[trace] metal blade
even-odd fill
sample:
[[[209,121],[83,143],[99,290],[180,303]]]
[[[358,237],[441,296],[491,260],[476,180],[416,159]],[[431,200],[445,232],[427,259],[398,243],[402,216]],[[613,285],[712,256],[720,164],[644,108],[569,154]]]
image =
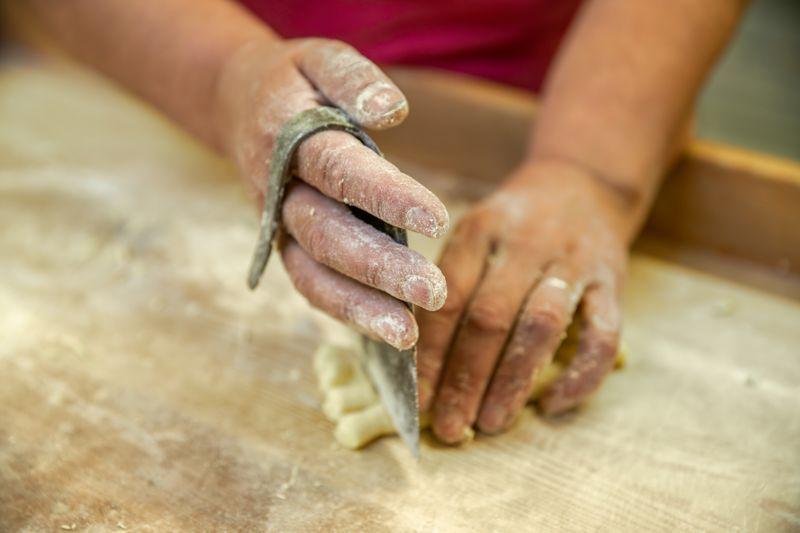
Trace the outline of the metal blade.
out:
[[[378,393],[399,434],[409,447],[415,458],[419,459],[419,441],[420,437],[417,386],[416,348],[400,351],[385,343],[363,337],[363,359],[362,364]]]
[[[381,156],[381,152],[369,136],[342,111],[336,108],[323,106],[300,112],[294,116],[282,127],[275,144],[269,167],[268,188],[263,209],[259,236],[248,276],[248,285],[252,290],[257,286],[271,254],[272,244],[280,225],[281,208],[286,184],[291,179],[292,159],[296,149],[303,140],[318,131],[334,129],[346,131],[361,141],[365,146]],[[415,457],[419,458],[419,430],[416,373],[416,350],[412,349],[401,352],[386,344],[364,337],[364,367],[402,438],[408,443]],[[390,236],[395,242],[407,246],[407,238],[405,230],[391,225],[364,211],[351,207],[353,215]]]
[[[385,343],[362,336],[363,352],[362,366],[370,379],[400,436],[406,442],[415,458],[419,459],[419,441],[420,437],[419,424],[417,381],[416,348],[401,351]],[[391,225],[366,212],[351,206],[351,212],[358,218],[390,236],[394,241],[404,246],[408,245],[406,230]],[[413,312],[413,307],[406,302],[407,307]]]

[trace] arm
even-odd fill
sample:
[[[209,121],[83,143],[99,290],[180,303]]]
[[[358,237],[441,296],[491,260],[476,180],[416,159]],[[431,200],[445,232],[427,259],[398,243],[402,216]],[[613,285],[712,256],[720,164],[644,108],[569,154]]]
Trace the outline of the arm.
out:
[[[216,107],[217,82],[225,62],[244,43],[256,39],[279,43],[279,39],[272,31],[234,4],[216,0],[165,0],[157,2],[76,0],[66,2],[47,0],[32,0],[26,3],[6,2],[6,7],[16,25],[26,27],[29,34],[41,43],[55,47],[94,68],[160,109],[179,124],[215,148],[222,149],[213,113],[208,113]]]
[[[419,313],[420,402],[422,409],[432,409],[433,432],[446,443],[463,440],[465,428],[475,424],[487,434],[507,429],[524,405],[536,376],[552,359],[575,313],[580,322],[578,348],[562,375],[545,390],[538,403],[545,415],[571,410],[596,390],[613,367],[621,324],[620,300],[628,247],[646,215],[659,180],[675,150],[694,99],[708,71],[731,34],[744,6],[744,1],[722,0],[653,2],[636,0],[592,0],[584,6],[555,62],[548,79],[528,158],[506,181],[499,190],[476,206],[458,225],[439,263],[448,281],[448,301],[439,313]]]
[[[344,43],[319,39],[283,40],[235,4],[225,0],[161,0],[157,2],[124,0],[32,0],[4,4],[17,26],[44,37],[60,49],[99,70],[154,105],[198,137],[232,158],[258,202],[265,192],[270,153],[281,126],[296,113],[325,104],[338,105],[363,127],[381,129],[400,123],[409,110],[404,96],[376,66]],[[299,180],[288,188],[282,211],[284,234],[281,250],[287,271],[298,290],[316,306],[365,333],[405,349],[417,341],[417,324],[400,299],[433,310],[441,306],[447,293],[444,278],[438,268],[407,247],[401,246],[354,216],[342,203],[349,203],[395,225],[435,237],[447,230],[448,216],[443,204],[429,191],[343,131],[324,131],[307,138],[297,150],[295,165]]]
[[[546,82],[543,104],[535,127],[530,156],[533,160],[562,162],[579,168],[620,193],[629,202],[634,220],[629,238],[633,238],[648,209],[658,183],[681,140],[685,123],[704,80],[733,32],[747,2],[743,0],[644,2],[633,0],[593,0],[582,10]]]

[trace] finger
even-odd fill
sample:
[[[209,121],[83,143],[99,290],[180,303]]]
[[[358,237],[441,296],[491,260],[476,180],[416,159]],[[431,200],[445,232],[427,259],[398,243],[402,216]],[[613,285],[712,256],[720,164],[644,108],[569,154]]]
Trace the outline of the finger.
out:
[[[462,314],[482,276],[489,250],[489,241],[471,224],[465,222],[459,226],[445,248],[439,263],[446,278],[447,290],[447,298],[442,308],[434,313],[421,310],[416,314],[420,330],[420,337],[417,345],[418,383],[420,411],[426,413],[430,408],[446,357]]]
[[[549,267],[525,303],[517,321],[514,331],[484,397],[478,419],[478,428],[487,433],[495,433],[506,429],[513,421],[528,399],[535,377],[551,360],[564,335],[583,289],[571,270],[557,263]]]
[[[446,208],[438,198],[426,188],[365,146],[350,134],[339,131],[325,131],[312,136],[300,145],[297,154],[297,176],[330,197],[347,204],[353,205],[391,224],[436,238],[444,234],[449,227],[449,218]]]
[[[285,237],[281,247],[281,254],[287,271],[295,287],[313,306],[374,338],[380,339],[401,350],[411,348],[417,340],[418,334],[417,326],[412,314],[403,303],[377,290],[363,285],[336,272],[318,263],[301,248],[299,244],[290,237]]]
[[[303,48],[298,60],[299,68],[330,101],[345,111],[359,124],[365,127],[375,129],[384,129],[399,124],[408,115],[408,104],[406,98],[393,82],[373,63],[360,54],[352,47],[342,42],[320,39],[310,39]]]
[[[444,276],[439,269],[417,252],[395,242],[388,236],[355,217],[345,206],[326,197],[311,187],[298,182],[291,187],[285,197],[282,210],[284,227],[315,260],[349,277],[401,299],[430,310],[439,309],[443,304],[447,294]]]
[[[538,276],[529,259],[511,249],[500,249],[490,260],[486,275],[469,305],[448,357],[433,409],[433,431],[440,440],[449,443],[459,442],[464,439],[467,429],[475,422],[480,402],[515,319],[528,291]]]
[[[613,369],[619,342],[619,334],[621,326],[619,300],[615,290],[608,285],[595,285],[585,292],[581,311],[583,320],[577,352],[559,378],[545,390],[539,401],[540,410],[546,415],[562,413],[578,405],[599,388],[605,378]]]

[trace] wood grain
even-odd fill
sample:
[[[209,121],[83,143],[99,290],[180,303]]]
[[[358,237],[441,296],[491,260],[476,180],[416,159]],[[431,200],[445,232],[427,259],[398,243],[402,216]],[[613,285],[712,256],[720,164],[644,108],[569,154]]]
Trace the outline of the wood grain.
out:
[[[339,327],[309,309],[293,291],[278,262],[273,262],[258,293],[246,291],[245,276],[258,218],[229,167],[149,111],[95,79],[51,67],[21,65],[0,70],[0,472],[0,531],[109,531],[676,531],[788,531],[800,528],[800,362],[800,304],[640,254],[633,257],[625,310],[630,362],[582,412],[556,421],[541,421],[529,410],[506,436],[477,439],[463,450],[439,446],[426,436],[420,464],[413,461],[398,439],[386,439],[360,453],[335,446],[330,424],[320,413],[310,365],[311,353],[324,334],[336,334]],[[442,192],[460,189],[445,174],[421,170]],[[466,202],[451,194],[448,201],[457,215]],[[416,239],[414,246],[434,254],[432,241]]]

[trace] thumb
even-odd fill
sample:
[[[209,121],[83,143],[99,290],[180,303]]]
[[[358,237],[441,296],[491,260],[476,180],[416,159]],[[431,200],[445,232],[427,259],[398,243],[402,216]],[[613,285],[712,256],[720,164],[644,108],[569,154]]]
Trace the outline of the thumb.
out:
[[[309,39],[303,47],[297,61],[299,69],[327,99],[350,115],[359,125],[372,129],[385,129],[399,124],[408,115],[408,104],[406,98],[393,82],[373,63],[347,44],[337,41],[321,39]]]

